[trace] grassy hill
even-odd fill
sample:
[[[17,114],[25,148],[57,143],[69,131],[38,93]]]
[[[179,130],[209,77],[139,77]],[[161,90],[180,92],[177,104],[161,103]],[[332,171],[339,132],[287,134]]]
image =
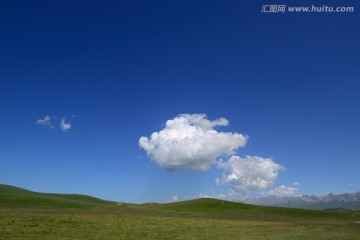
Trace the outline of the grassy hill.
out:
[[[339,239],[356,240],[360,234],[360,212],[356,211],[332,212],[288,208],[264,207],[213,199],[199,199],[161,204],[121,204],[83,195],[71,194],[58,194],[38,193],[19,188],[6,185],[0,185],[0,239],[125,239],[242,239],[246,240],[263,239],[291,240],[304,239]]]
[[[146,214],[165,215],[198,216],[208,218],[235,219],[258,220],[290,220],[298,219],[302,220],[311,219],[321,219],[319,220],[330,219],[345,220],[360,216],[359,212],[353,211],[334,212],[288,208],[259,206],[208,198],[204,198],[160,204],[119,204],[115,202],[108,201],[85,195],[71,194],[39,193],[12,186],[0,184],[0,206],[5,208],[54,209],[58,210],[65,209],[83,210],[96,208],[104,210],[109,209],[114,213]]]
[[[107,201],[92,197],[84,195],[74,194],[62,194],[40,193],[34,192],[20,188],[12,186],[0,184],[0,207],[24,207],[28,208],[33,207],[46,207],[69,208],[89,208],[93,207],[106,205],[113,204],[113,202]]]
[[[148,206],[148,208],[152,208],[173,211],[179,213],[195,213],[217,218],[239,220],[261,220],[272,221],[276,218],[276,221],[317,221],[332,221],[336,220],[341,221],[345,221],[351,219],[360,219],[360,212],[356,211],[352,211],[332,212],[316,210],[300,209],[291,208],[273,207],[259,206],[233,202],[208,198],[203,198],[201,199],[197,199],[164,204],[157,204]]]

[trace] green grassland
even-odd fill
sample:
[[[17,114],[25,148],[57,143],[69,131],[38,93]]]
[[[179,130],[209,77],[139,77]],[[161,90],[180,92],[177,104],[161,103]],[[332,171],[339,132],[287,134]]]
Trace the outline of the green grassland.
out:
[[[0,239],[244,239],[248,240],[257,239],[344,239],[350,240],[360,239],[360,212],[356,211],[335,212],[255,206],[213,199],[201,199],[163,204],[129,204],[112,202],[82,195],[50,194],[37,193],[18,188],[0,184]]]

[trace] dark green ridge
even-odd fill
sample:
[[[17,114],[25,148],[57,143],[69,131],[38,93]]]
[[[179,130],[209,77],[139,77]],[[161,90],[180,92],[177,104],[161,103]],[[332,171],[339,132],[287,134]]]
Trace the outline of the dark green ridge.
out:
[[[47,207],[70,208],[88,208],[105,205],[114,204],[114,202],[108,201],[85,195],[75,194],[65,194],[43,193],[34,192],[24,189],[12,186],[0,184],[0,207]]]

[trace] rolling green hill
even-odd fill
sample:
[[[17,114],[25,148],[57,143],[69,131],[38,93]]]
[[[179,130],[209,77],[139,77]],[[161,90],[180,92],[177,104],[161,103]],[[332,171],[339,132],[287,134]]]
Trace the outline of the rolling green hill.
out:
[[[12,186],[0,184],[0,207],[46,207],[69,208],[89,208],[93,207],[106,205],[113,204],[113,202],[107,201],[92,197],[84,195],[74,194],[62,194],[40,193],[34,192],[20,188]]]
[[[0,185],[0,239],[123,239],[242,239],[246,240],[263,239],[286,240],[315,239],[323,240],[328,239],[338,239],[357,240],[360,233],[360,212],[356,211],[332,212],[287,208],[257,206],[214,199],[199,199],[161,204],[121,204],[83,195],[38,193],[19,188],[6,185]]]
[[[209,198],[205,198],[159,204],[119,204],[115,202],[104,200],[89,196],[76,194],[65,194],[43,193],[34,192],[24,189],[12,186],[0,184],[0,207],[11,208],[25,208],[70,209],[89,209],[93,208],[110,209],[115,213],[124,213],[126,207],[126,213],[141,215],[142,214],[163,215],[175,215],[225,219],[268,220],[276,219],[278,221],[314,219],[318,219],[322,220],[329,219],[345,220],[350,218],[359,217],[359,212],[353,211],[333,212],[288,208],[259,206]]]
[[[272,221],[276,218],[276,221],[310,221],[308,220],[331,221],[335,220],[340,221],[345,221],[351,219],[360,219],[360,212],[356,211],[331,212],[325,211],[289,208],[260,206],[246,204],[208,198],[203,198],[201,199],[197,199],[164,204],[158,204],[150,205],[147,207],[158,209],[173,211],[179,213],[194,213],[206,215],[209,217],[238,220],[261,220]]]

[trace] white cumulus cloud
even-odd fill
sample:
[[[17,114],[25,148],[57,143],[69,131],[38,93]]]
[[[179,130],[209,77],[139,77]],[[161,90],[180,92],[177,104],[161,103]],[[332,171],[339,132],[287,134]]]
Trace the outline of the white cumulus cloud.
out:
[[[278,187],[268,191],[267,194],[268,195],[285,196],[293,196],[297,192],[298,188],[294,187],[287,187],[284,185],[282,185]]]
[[[181,169],[189,169],[197,171],[206,171],[211,165],[216,163],[217,158],[221,156],[228,156],[234,154],[239,147],[243,147],[246,143],[248,137],[239,133],[225,132],[220,132],[214,129],[218,126],[227,126],[229,122],[224,118],[211,121],[207,119],[205,114],[182,114],[166,122],[165,128],[158,132],[154,132],[149,138],[144,136],[139,139],[139,146],[147,152],[148,156],[163,168],[169,171],[173,171]]]
[[[254,156],[246,156],[246,158],[241,158],[238,156],[231,156],[228,161],[222,161],[222,160],[218,162],[218,167],[224,170],[223,178],[215,180],[218,183],[225,184],[229,184],[235,193],[241,193],[245,194],[250,191],[254,191],[258,190],[265,189],[271,186],[276,179],[279,171],[284,169],[282,166],[274,162],[269,158],[265,158]]]
[[[65,132],[71,129],[71,127],[72,127],[70,122],[66,123],[64,118],[61,118],[60,125],[61,130],[64,132]]]
[[[47,115],[42,119],[39,119],[35,122],[39,125],[45,126],[49,128],[54,128],[51,121],[51,117]]]

